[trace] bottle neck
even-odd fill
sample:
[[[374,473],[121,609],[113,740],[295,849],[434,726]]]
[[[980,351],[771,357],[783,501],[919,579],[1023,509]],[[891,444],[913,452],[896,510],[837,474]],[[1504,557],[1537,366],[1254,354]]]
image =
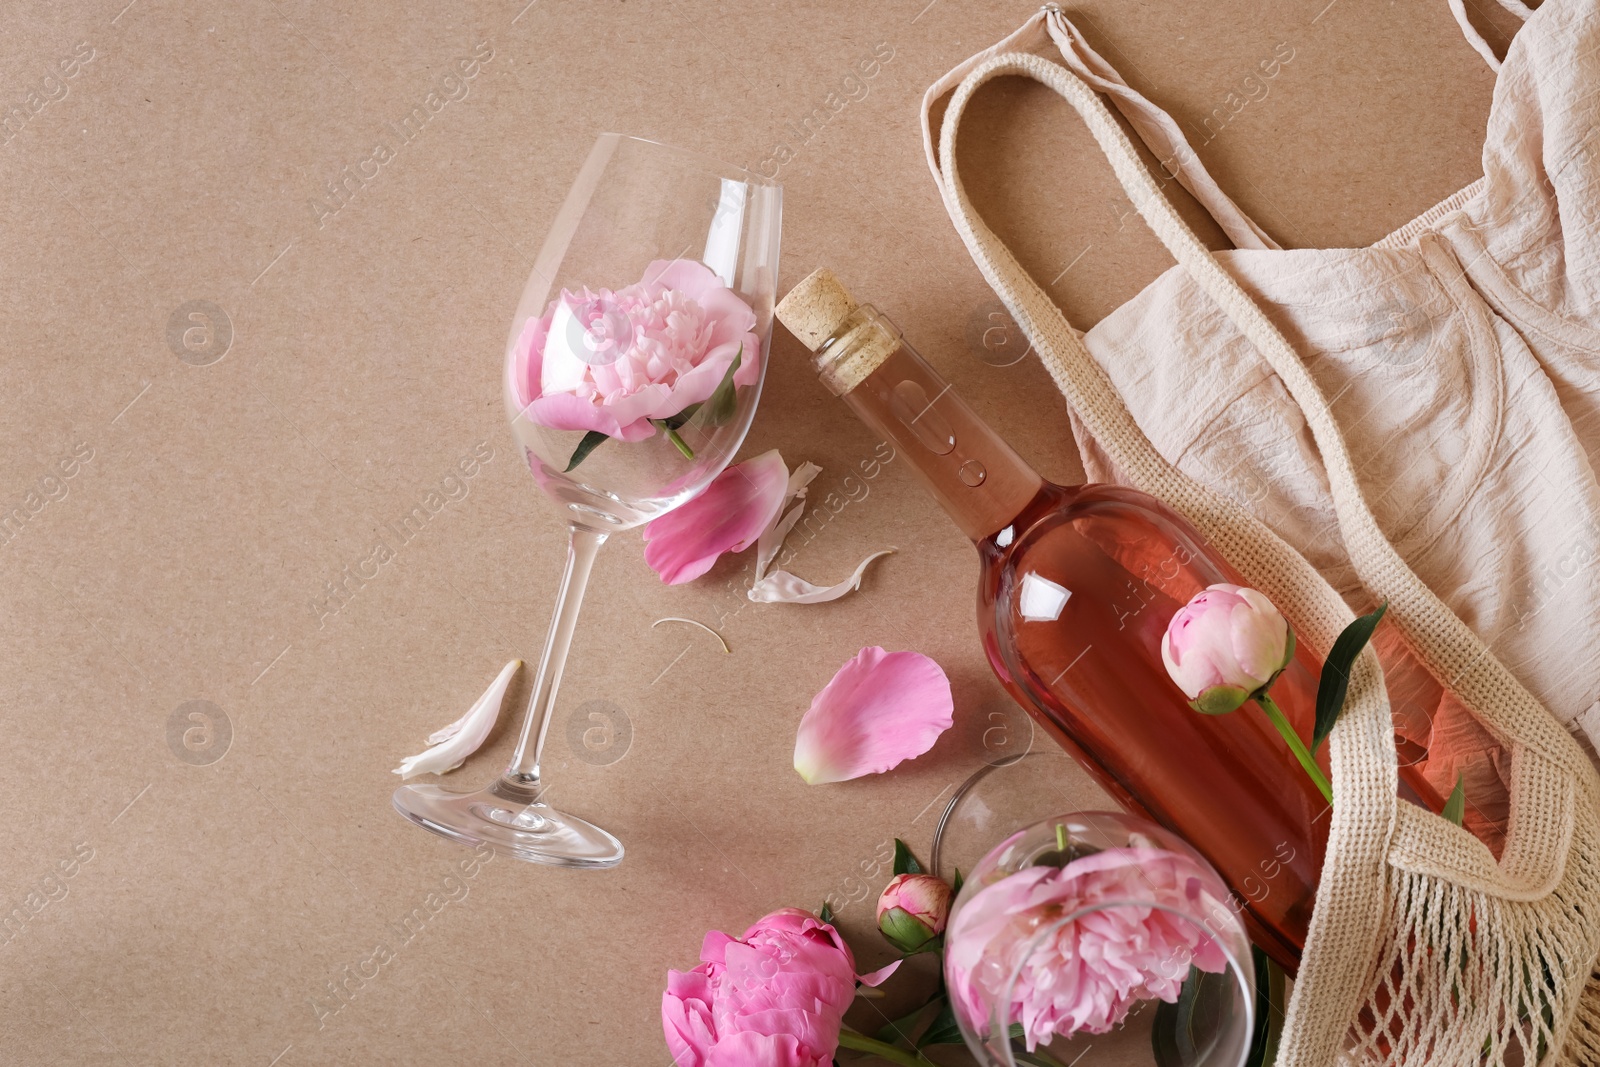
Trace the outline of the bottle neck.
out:
[[[892,443],[963,532],[975,542],[981,542],[1008,526],[1044,487],[1044,480],[998,436],[909,345],[905,344],[898,328],[870,305],[861,305],[817,354],[820,376],[866,423]]]

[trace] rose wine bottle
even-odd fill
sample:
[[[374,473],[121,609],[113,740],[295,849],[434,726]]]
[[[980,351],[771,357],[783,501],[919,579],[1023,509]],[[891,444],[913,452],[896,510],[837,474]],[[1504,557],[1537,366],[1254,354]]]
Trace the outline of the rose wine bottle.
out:
[[[983,646],[992,669],[1014,698],[1128,810],[1152,819],[1190,841],[1225,877],[1255,942],[1293,974],[1305,939],[1327,836],[1329,807],[1270,723],[1252,704],[1221,717],[1196,713],[1165,671],[1159,645],[1169,619],[1194,595],[1215,582],[1247,584],[1184,519],[1142,491],[1111,485],[1059,486],[1045,481],[976,415],[902,338],[899,330],[871,305],[857,305],[830,272],[819,270],[797,286],[776,309],[779,319],[815,353],[819,375],[872,429],[892,442],[979,552],[978,620]],[[1310,742],[1318,664],[1302,646],[1271,692],[1303,739]]]

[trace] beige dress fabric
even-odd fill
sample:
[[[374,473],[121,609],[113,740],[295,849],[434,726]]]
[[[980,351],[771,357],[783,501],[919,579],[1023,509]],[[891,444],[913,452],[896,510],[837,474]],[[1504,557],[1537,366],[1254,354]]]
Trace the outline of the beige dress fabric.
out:
[[[1171,119],[1124,83],[1053,6],[931,87],[923,107],[930,164],[958,232],[1063,391],[1090,478],[1134,483],[1180,510],[1288,614],[1302,637],[1323,653],[1353,613],[1385,597],[1408,664],[1390,671],[1387,690],[1375,656],[1364,655],[1331,750],[1337,804],[1312,927],[1288,1018],[1280,1064],[1535,1062],[1600,1063],[1600,777],[1568,729],[1600,738],[1600,488],[1594,473],[1600,401],[1600,156],[1591,149],[1600,112],[1600,17],[1595,0],[1547,0],[1519,33],[1500,71],[1480,180],[1370,249],[1281,250],[1216,187]],[[954,136],[969,98],[987,79],[1030,76],[1057,91],[1081,113],[1140,212],[1179,263],[1087,333],[1075,330],[971,208],[957,172]],[[1176,214],[1100,96],[1115,104],[1171,175],[1214,215],[1237,249],[1209,253]],[[1396,798],[1397,762],[1424,747],[1427,777],[1446,792],[1459,772],[1467,782],[1471,834]],[[927,112],[955,86],[937,143]],[[1064,65],[1028,53],[1053,43]]]

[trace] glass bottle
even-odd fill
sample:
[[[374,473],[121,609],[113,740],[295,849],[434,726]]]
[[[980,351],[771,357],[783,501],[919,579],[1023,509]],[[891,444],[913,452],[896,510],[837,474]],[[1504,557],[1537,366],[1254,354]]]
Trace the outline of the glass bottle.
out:
[[[1172,615],[1198,591],[1217,582],[1246,583],[1182,517],[1145,493],[1115,485],[1059,486],[1045,481],[976,415],[902,338],[899,330],[871,305],[857,305],[830,272],[819,269],[779,304],[778,318],[816,354],[819,375],[873,430],[890,440],[979,552],[978,622],[986,659],[1012,696],[1130,812],[1149,818],[1188,840],[1225,877],[1254,941],[1292,974],[1304,942],[1328,831],[1329,807],[1268,721],[1252,704],[1222,717],[1197,714],[1167,674],[1160,655],[1160,640]],[[1304,740],[1312,735],[1318,662],[1302,646],[1271,692]]]

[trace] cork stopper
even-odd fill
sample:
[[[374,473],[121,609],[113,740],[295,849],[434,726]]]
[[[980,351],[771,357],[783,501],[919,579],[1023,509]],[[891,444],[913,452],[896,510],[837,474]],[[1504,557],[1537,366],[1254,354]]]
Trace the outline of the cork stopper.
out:
[[[835,275],[826,268],[819,268],[793,288],[776,307],[776,317],[814,354],[818,376],[834,394],[842,396],[863,382],[902,344],[899,330],[871,305],[858,304]]]
[[[825,266],[812,273],[794,287],[776,307],[776,317],[809,349],[815,353],[831,337],[858,306],[838,278]]]

